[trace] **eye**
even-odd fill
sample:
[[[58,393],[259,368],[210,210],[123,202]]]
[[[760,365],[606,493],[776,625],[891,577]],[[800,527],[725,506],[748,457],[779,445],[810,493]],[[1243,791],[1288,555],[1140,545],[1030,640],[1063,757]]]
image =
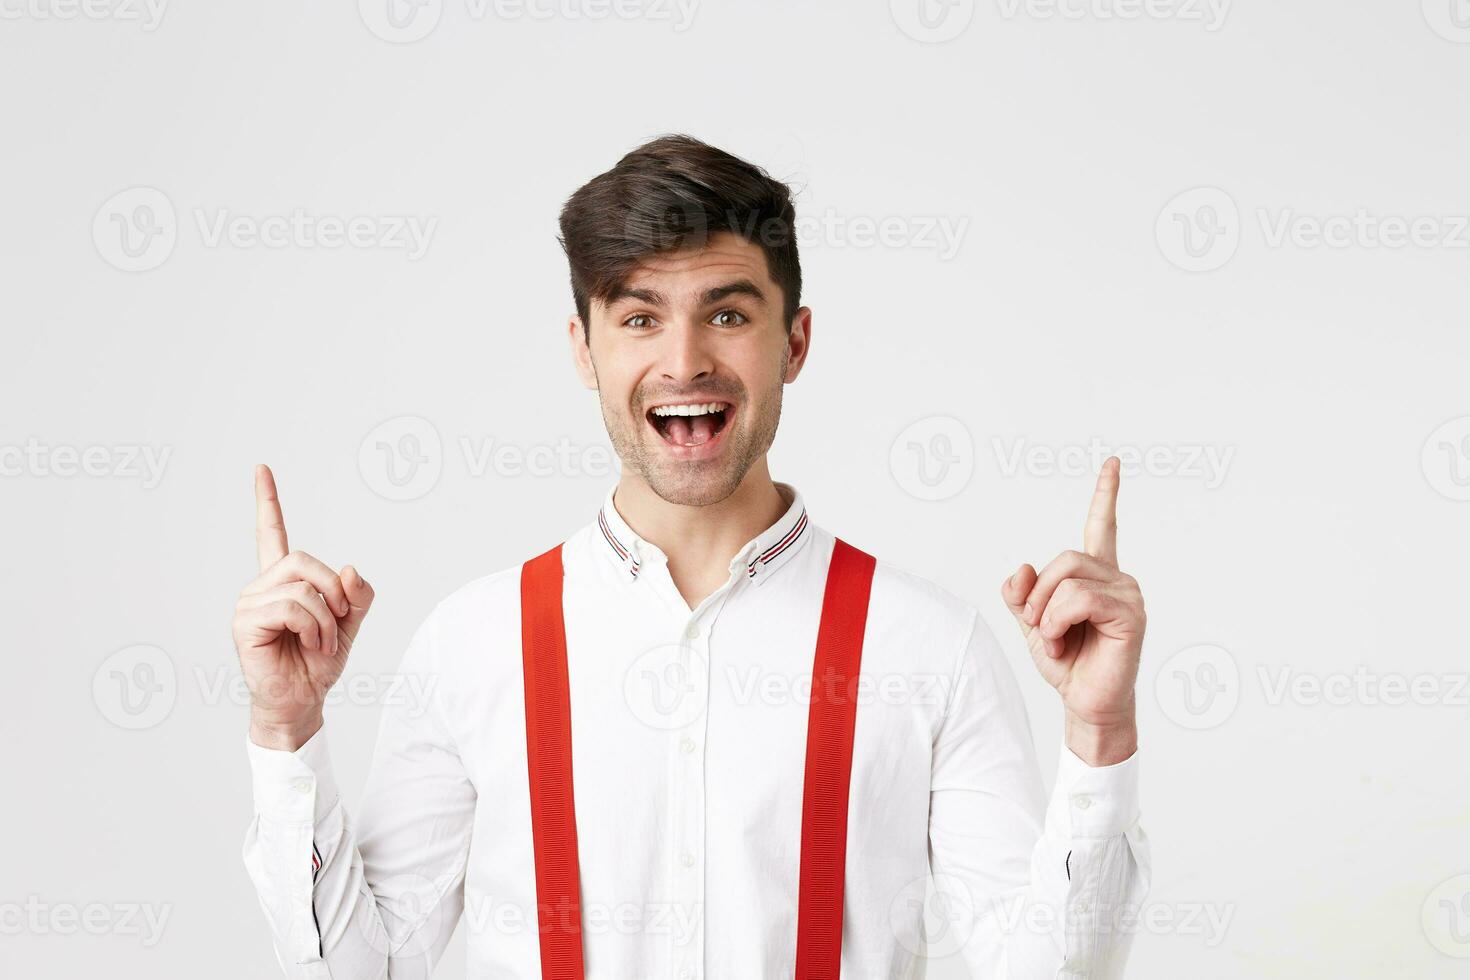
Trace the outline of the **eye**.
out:
[[[649,329],[653,324],[652,317],[646,314],[635,314],[623,321],[623,325],[636,330]]]
[[[723,326],[737,326],[742,325],[748,321],[745,315],[736,310],[730,309],[719,311],[712,319],[711,322],[716,325]]]

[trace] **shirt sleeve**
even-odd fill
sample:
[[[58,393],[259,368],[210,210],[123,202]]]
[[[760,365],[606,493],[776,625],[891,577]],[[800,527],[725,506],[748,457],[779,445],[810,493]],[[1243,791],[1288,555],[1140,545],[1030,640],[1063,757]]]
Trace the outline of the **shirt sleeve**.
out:
[[[355,980],[388,977],[429,977],[449,941],[463,909],[463,888],[476,798],[452,738],[437,691],[444,678],[437,663],[432,615],[415,635],[403,659],[397,680],[417,679],[399,689],[424,693],[421,699],[386,697],[359,825],[345,809],[333,772],[325,726],[295,752],[266,749],[246,740],[253,782],[254,816],[245,835],[243,858],[271,930],[277,958],[286,977]]]
[[[1138,819],[1137,754],[1116,765],[1091,768],[1063,745],[1051,802],[1045,803],[1027,717],[1016,680],[993,633],[977,612],[956,672],[952,696],[936,739],[932,760],[930,825],[931,893],[927,904],[932,955],[960,955],[975,980],[1109,980],[1122,976],[1133,929],[1150,881],[1150,851]]]

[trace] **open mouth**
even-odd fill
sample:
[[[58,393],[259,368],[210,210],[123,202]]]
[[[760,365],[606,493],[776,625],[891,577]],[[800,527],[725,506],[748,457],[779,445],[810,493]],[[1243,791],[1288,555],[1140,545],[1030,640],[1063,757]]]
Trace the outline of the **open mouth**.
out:
[[[706,402],[655,406],[646,413],[648,422],[668,445],[681,450],[691,450],[714,443],[726,427],[729,417],[733,415],[733,405],[723,402]]]

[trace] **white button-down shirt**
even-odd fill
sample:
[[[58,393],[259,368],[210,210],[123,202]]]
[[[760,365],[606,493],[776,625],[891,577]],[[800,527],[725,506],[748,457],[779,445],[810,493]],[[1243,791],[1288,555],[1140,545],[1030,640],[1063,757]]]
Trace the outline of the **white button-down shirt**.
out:
[[[809,521],[800,493],[777,483],[790,509],[732,558],[728,580],[691,610],[674,585],[663,553],[625,523],[607,492],[597,518],[564,542],[564,591],[586,976],[591,980],[790,978],[794,968],[806,726],[815,642],[833,536]],[[976,978],[1118,977],[1149,876],[1148,847],[1137,820],[1136,759],[1092,769],[1063,747],[1056,788],[1047,807],[1020,692],[998,643],[972,604],[879,558],[874,576],[862,655],[848,817],[841,975],[848,978],[922,977],[924,951],[962,958]],[[372,769],[357,816],[349,815],[334,781],[325,728],[293,754],[248,744],[256,806],[243,851],[288,977],[427,977],[463,917],[471,978],[539,978],[535,872],[527,777],[518,565],[470,583],[440,603],[417,630],[400,668],[428,693],[427,703],[385,706]]]

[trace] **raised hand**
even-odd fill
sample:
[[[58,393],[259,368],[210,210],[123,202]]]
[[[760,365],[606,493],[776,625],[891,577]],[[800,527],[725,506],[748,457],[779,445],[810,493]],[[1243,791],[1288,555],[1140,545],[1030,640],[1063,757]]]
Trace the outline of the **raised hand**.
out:
[[[352,566],[344,566],[340,574],[307,553],[290,550],[273,474],[267,465],[255,469],[256,534],[260,573],[239,595],[232,626],[237,652],[251,698],[251,738],[257,745],[294,751],[321,727],[325,695],[342,674],[352,644],[373,600],[373,589]]]
[[[1146,621],[1142,594],[1136,580],[1118,568],[1116,541],[1116,503],[1120,480],[1120,460],[1111,456],[1102,466],[1084,528],[1083,551],[1063,551],[1038,574],[1030,564],[1024,564],[1002,585],[1002,596],[1018,622],[1039,672],[1061,695],[1066,711],[1068,747],[1090,765],[1107,765],[1122,761],[1135,752],[1137,741],[1135,688]]]

